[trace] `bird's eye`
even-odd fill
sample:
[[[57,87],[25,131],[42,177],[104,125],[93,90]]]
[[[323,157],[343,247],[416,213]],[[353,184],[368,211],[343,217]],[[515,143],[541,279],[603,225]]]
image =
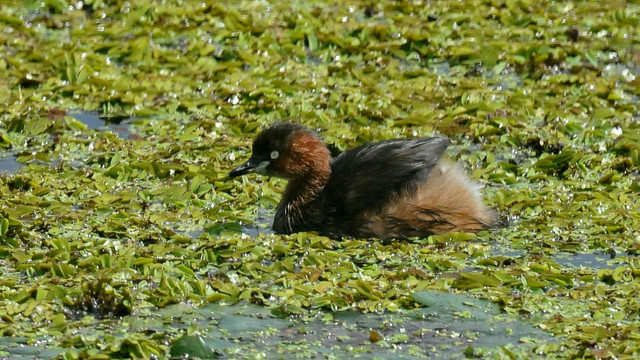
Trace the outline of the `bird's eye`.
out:
[[[270,158],[273,160],[277,159],[279,156],[279,152],[277,151],[272,151],[270,154]]]

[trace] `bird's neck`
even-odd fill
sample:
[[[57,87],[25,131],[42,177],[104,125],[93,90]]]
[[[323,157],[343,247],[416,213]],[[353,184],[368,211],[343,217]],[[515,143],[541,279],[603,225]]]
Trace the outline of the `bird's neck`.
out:
[[[290,180],[287,186],[280,202],[276,210],[276,214],[274,220],[274,230],[279,233],[290,233],[307,230],[308,225],[320,220],[321,216],[322,207],[318,202],[316,206],[313,204],[319,197],[329,179],[330,171],[311,174],[307,177]]]
[[[309,132],[302,132],[295,136],[291,143],[291,160],[287,163],[286,173],[289,174],[288,178],[289,182],[283,196],[283,201],[291,206],[300,208],[316,199],[325,186],[331,173],[331,158],[327,148],[320,138]]]
[[[294,179],[290,180],[284,192],[282,200],[292,206],[300,207],[313,201],[317,198],[324,188],[329,178],[330,171],[320,171],[322,172],[313,173],[303,178]]]
[[[314,204],[321,194],[331,175],[331,158],[327,148],[320,138],[309,132],[300,132],[293,136],[290,145],[290,157],[284,166],[284,172],[289,182],[286,188],[281,201],[277,208],[274,223],[274,230],[279,233],[288,233],[309,230],[316,221],[322,221],[321,207],[318,203]]]

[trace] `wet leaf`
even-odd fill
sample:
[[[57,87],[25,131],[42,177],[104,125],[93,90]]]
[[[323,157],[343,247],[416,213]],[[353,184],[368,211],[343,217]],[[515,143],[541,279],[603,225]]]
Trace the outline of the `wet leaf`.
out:
[[[201,336],[185,335],[177,340],[170,348],[170,355],[176,357],[193,357],[203,359],[215,359],[220,357],[205,343]]]

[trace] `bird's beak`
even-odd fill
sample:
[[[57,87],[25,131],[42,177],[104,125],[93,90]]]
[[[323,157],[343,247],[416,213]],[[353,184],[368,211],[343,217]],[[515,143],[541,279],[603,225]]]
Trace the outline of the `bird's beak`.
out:
[[[260,162],[253,158],[250,158],[249,160],[235,168],[230,172],[228,173],[227,178],[233,178],[250,173],[259,173],[264,172],[265,168],[269,165],[269,161],[264,161]]]

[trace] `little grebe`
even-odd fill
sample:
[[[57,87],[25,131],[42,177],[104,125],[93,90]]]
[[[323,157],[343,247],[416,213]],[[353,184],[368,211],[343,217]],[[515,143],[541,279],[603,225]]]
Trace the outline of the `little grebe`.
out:
[[[287,234],[305,231],[315,231],[335,239],[341,236],[391,238],[402,238],[458,231],[477,231],[498,225],[496,214],[482,203],[478,185],[470,180],[456,164],[441,158],[449,143],[448,139],[439,137],[402,140],[391,140],[367,144],[345,151],[332,160],[329,151],[322,140],[313,131],[297,123],[276,123],[259,134],[253,144],[252,155],[248,161],[237,167],[227,175],[231,178],[252,172],[285,178],[289,181],[275,214],[273,229],[276,233]]]

